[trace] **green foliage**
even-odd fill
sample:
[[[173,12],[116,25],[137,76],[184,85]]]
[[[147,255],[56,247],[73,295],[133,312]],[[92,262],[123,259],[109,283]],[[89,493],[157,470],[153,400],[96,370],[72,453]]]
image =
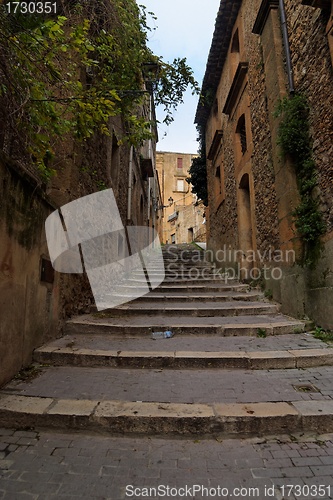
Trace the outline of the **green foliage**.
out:
[[[258,328],[257,331],[257,337],[262,338],[266,338],[267,336],[267,334],[266,329]]]
[[[326,330],[320,327],[316,327],[314,333],[314,337],[321,340],[325,342],[333,342],[333,332],[326,331]]]
[[[289,156],[295,166],[301,201],[293,214],[295,218],[295,225],[300,236],[303,242],[304,249],[303,264],[314,265],[319,256],[321,247],[320,240],[321,235],[325,233],[325,225],[319,207],[319,200],[314,194],[314,190],[317,185],[316,168],[315,162],[313,157],[312,142],[310,134],[309,117],[309,106],[306,97],[301,94],[297,94],[289,98],[287,97],[279,102],[275,116],[282,116],[282,120],[279,126],[278,141],[282,151],[283,155]]]
[[[199,143],[199,156],[193,159],[189,172],[190,176],[185,180],[193,186],[192,191],[194,193],[202,200],[205,206],[208,206],[208,197],[207,180],[206,157],[206,151],[204,134],[199,126],[197,128],[199,135],[198,141]]]
[[[61,15],[45,16],[8,14],[4,6],[0,7],[0,21],[2,28],[0,35],[0,113],[6,120],[6,128],[25,154],[35,164],[46,179],[52,175],[51,161],[55,154],[55,148],[60,137],[68,136],[83,142],[96,133],[109,134],[108,125],[110,117],[121,115],[127,128],[124,137],[119,139],[139,145],[152,135],[149,119],[142,110],[146,107],[150,96],[145,90],[142,68],[147,61],[159,64],[159,79],[152,89],[157,103],[164,105],[166,124],[172,121],[172,114],[182,100],[183,93],[189,85],[196,93],[198,86],[185,59],[177,59],[171,63],[166,63],[147,48],[148,17],[154,15],[146,12],[145,7],[136,5],[135,0],[76,0],[63,0]]]

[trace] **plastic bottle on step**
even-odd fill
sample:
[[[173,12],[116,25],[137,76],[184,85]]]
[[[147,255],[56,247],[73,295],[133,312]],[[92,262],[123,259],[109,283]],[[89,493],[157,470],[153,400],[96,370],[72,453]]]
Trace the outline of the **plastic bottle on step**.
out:
[[[151,338],[155,340],[158,339],[164,339],[173,337],[173,333],[169,330],[165,331],[153,332],[152,331]]]

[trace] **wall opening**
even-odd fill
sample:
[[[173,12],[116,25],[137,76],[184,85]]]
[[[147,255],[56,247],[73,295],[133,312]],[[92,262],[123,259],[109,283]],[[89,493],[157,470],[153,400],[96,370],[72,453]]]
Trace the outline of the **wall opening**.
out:
[[[244,174],[240,182],[238,192],[238,216],[239,246],[243,256],[240,263],[242,271],[240,277],[245,280],[250,278],[250,272],[253,266],[253,251],[253,234],[251,210],[251,194],[249,174]]]
[[[246,127],[246,123],[245,114],[243,114],[239,119],[237,124],[236,133],[238,137],[240,148],[242,155],[244,155],[247,150],[247,140]]]

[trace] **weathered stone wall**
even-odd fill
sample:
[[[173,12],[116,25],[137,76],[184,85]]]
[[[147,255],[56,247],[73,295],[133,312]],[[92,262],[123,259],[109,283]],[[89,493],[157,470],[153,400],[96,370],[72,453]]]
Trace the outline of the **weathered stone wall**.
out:
[[[0,160],[0,323],[0,385],[7,381],[23,366],[30,362],[33,349],[50,338],[58,335],[60,330],[59,313],[60,297],[59,276],[55,276],[54,284],[42,283],[41,278],[41,258],[48,255],[44,229],[44,223],[47,216],[53,211],[53,207],[39,195],[35,185],[31,181],[29,175],[25,177],[22,171],[1,155]]]
[[[333,328],[333,299],[332,210],[333,166],[331,161],[333,150],[333,127],[332,123],[333,87],[332,61],[326,31],[330,12],[302,5],[302,1],[285,0],[296,90],[307,96],[310,107],[310,120],[316,164],[318,172],[318,186],[316,194],[320,196],[320,207],[328,229],[323,239],[323,250],[320,260],[314,270],[299,266],[295,262],[299,254],[299,242],[295,229],[292,212],[299,202],[295,172],[293,166],[282,158],[277,143],[277,133],[279,121],[273,114],[279,99],[288,94],[288,85],[280,19],[275,3],[264,22],[265,27],[260,36],[252,32],[262,1],[243,0],[233,30],[227,30],[229,38],[229,50],[221,71],[221,76],[206,125],[207,167],[209,198],[209,230],[208,247],[216,252],[226,248],[232,251],[221,266],[236,264],[235,251],[242,245],[240,216],[245,217],[240,206],[239,181],[242,172],[248,173],[250,179],[248,187],[252,229],[252,247],[257,256],[257,261],[252,265],[261,269],[265,264],[270,270],[274,267],[281,269],[281,279],[264,278],[263,285],[272,290],[275,299],[280,301],[284,312],[300,317],[309,316],[318,324],[326,328]],[[248,113],[250,117],[250,127],[247,131],[247,151],[241,159],[237,153],[237,137],[236,126],[240,113]],[[223,113],[229,92],[232,86],[235,67],[240,62],[248,62],[248,70],[243,84],[238,86],[227,115]],[[262,257],[270,250],[295,251],[295,258],[289,256],[289,262],[269,261]],[[223,194],[216,195],[216,169],[219,165],[222,174]],[[214,145],[214,137],[217,130],[223,130],[223,135],[218,146]],[[238,28],[239,46],[233,41]],[[218,53],[218,46],[211,54]]]
[[[314,154],[318,173],[319,194],[321,201],[321,208],[327,227],[327,233],[333,230],[333,204],[332,200],[333,172],[333,122],[332,118],[333,100],[333,75],[332,62],[326,32],[326,25],[328,21],[329,13],[320,9],[316,9],[302,5],[300,0],[292,1],[290,0],[286,2],[288,24],[296,89],[307,96],[310,107],[310,120]]]
[[[191,243],[194,239],[197,233],[199,235],[200,241],[206,241],[205,236],[205,226],[203,223],[203,214],[205,210],[204,206],[195,204],[195,197],[193,196],[192,204],[177,207],[178,212],[178,216],[177,225],[179,226],[177,229],[177,243]]]
[[[248,82],[244,92],[249,97],[251,121],[252,141],[248,146],[252,148],[252,172],[254,184],[256,233],[258,250],[264,252],[272,246],[278,246],[278,222],[276,202],[276,194],[274,188],[274,171],[272,161],[271,135],[269,125],[262,51],[259,37],[252,34],[252,30],[260,2],[243,2],[237,20],[240,36],[240,62],[249,61]],[[208,163],[209,202],[211,218],[209,243],[210,248],[216,250],[225,244],[236,250],[239,248],[238,233],[237,204],[236,162],[234,149],[236,112],[229,119],[222,113],[232,82],[231,60],[227,59],[222,74],[216,96],[218,105],[217,111],[212,110],[207,127],[206,141],[208,150],[213,138],[216,129],[223,129],[222,145],[223,151],[222,157]],[[219,164],[223,165],[225,199],[219,207],[215,208],[215,194],[214,190],[215,176],[214,166]]]
[[[46,189],[32,172],[1,154],[0,171],[0,342],[0,386],[8,380],[24,366],[30,363],[34,349],[49,339],[61,335],[64,321],[74,315],[88,313],[94,308],[94,300],[86,274],[66,274],[55,272],[54,284],[48,284],[41,281],[41,258],[49,258],[44,226],[46,219],[51,212],[71,201],[106,188],[113,187],[118,207],[124,226],[142,224],[147,226],[148,202],[148,181],[143,176],[137,151],[133,154],[132,171],[132,203],[130,219],[127,219],[128,211],[130,146],[119,147],[114,143],[118,154],[108,155],[108,150],[110,138],[97,135],[85,144],[76,144],[69,138],[64,138],[54,163],[56,174]],[[119,175],[112,179],[112,169],[117,169]]]

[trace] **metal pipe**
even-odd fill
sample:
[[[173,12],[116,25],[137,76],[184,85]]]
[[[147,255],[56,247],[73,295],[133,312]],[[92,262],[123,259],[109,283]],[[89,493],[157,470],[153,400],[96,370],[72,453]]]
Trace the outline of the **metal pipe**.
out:
[[[291,58],[290,44],[289,39],[286,15],[284,0],[279,0],[279,7],[281,19],[282,27],[283,40],[285,49],[286,59],[287,70],[289,89],[290,94],[293,94],[295,91],[293,70]]]

